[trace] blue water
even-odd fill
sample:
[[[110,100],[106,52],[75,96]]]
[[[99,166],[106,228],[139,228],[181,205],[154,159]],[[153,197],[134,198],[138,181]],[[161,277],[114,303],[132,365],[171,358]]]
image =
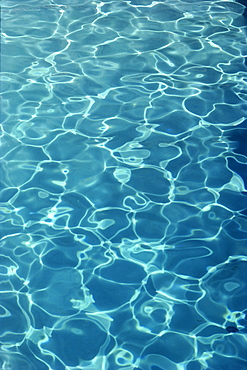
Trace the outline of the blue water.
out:
[[[247,270],[247,152],[246,147],[247,117],[247,13],[243,1],[147,0],[42,0],[2,0],[2,5],[0,197],[0,368],[5,370],[246,370],[247,299],[246,294]]]

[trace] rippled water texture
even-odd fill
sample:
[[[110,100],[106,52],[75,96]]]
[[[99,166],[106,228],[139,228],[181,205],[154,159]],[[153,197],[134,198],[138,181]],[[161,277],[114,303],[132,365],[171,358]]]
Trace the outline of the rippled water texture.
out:
[[[117,1],[47,0],[2,0],[2,89],[0,226],[0,369],[15,370],[246,370],[247,301],[246,297],[247,225],[246,166],[247,162],[246,137],[247,53],[245,8],[237,1],[164,0],[160,1],[140,0]]]

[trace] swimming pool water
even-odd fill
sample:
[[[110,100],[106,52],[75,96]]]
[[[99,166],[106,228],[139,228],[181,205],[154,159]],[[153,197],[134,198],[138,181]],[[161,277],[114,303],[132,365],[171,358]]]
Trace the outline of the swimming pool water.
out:
[[[242,370],[247,369],[246,346],[247,320],[246,277],[247,219],[246,167],[247,161],[246,136],[247,20],[243,1],[147,0],[49,0],[2,0],[2,9],[0,185],[0,369],[11,370]]]

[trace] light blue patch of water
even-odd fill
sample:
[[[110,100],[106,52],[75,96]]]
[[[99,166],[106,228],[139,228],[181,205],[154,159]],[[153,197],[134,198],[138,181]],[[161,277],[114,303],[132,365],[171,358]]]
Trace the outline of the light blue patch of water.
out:
[[[247,369],[245,347],[247,323],[246,274],[247,220],[246,173],[247,153],[245,148],[246,122],[246,22],[244,6],[234,1],[151,1],[147,0],[107,1],[28,1],[4,0],[2,6],[2,25],[0,185],[0,363],[1,369],[50,370],[194,370]]]

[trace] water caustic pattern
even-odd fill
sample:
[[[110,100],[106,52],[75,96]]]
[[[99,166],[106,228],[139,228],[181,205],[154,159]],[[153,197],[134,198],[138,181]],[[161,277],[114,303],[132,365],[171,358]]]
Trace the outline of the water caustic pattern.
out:
[[[92,1],[2,0],[2,90],[0,254],[0,368],[11,370],[196,370],[247,369],[246,342],[247,322],[246,273],[247,219],[246,174],[247,153],[242,139],[246,131],[246,29],[243,5],[233,1],[162,0]]]

